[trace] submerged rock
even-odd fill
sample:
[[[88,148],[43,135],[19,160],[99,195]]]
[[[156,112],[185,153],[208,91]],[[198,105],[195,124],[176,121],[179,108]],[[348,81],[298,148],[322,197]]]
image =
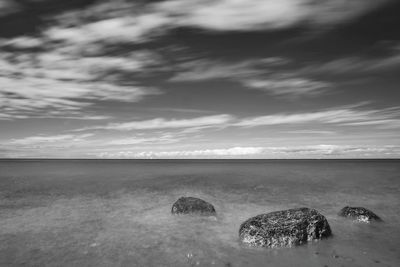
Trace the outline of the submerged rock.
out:
[[[353,207],[345,206],[339,213],[340,216],[347,217],[360,222],[367,222],[367,223],[374,220],[377,221],[381,221],[381,218],[371,211],[365,208],[361,207]]]
[[[241,224],[239,231],[240,241],[251,246],[264,247],[289,247],[302,244],[308,241],[315,240],[327,237],[331,235],[331,230],[326,218],[317,211],[313,209],[305,208],[299,208],[273,212],[266,214],[262,214],[251,218]]]
[[[192,197],[181,197],[173,204],[171,212],[174,214],[184,214],[195,213],[203,215],[215,215],[216,211],[213,205],[201,199]]]

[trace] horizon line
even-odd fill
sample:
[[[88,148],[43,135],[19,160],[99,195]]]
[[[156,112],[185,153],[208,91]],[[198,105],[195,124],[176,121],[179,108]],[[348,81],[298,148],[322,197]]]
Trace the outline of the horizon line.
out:
[[[155,161],[166,160],[400,160],[400,158],[0,158],[0,162],[2,160],[141,160],[150,161],[157,160]]]

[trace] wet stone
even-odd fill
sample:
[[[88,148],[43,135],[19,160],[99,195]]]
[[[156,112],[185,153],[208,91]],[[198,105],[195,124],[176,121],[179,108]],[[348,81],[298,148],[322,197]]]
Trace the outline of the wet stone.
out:
[[[215,215],[216,211],[213,205],[201,199],[192,197],[180,197],[173,205],[171,211],[172,214],[190,214],[211,215]]]
[[[274,247],[288,247],[303,244],[309,241],[321,239],[331,235],[331,229],[326,218],[314,209],[304,208],[298,208],[262,214],[251,218],[241,224],[239,231],[239,236],[242,243],[252,246],[273,248]]]
[[[364,222],[368,223],[372,221],[382,221],[381,218],[371,211],[365,208],[361,207],[353,207],[345,206],[339,213],[340,216],[347,217],[359,222]]]

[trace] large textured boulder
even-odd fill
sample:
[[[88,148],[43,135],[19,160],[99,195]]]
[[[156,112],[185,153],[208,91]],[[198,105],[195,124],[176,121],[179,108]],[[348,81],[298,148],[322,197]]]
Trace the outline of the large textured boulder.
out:
[[[251,246],[252,246],[273,248],[271,247],[289,247],[302,244],[308,241],[315,240],[327,237],[331,235],[331,230],[326,218],[317,211],[313,209],[305,208],[299,208],[273,212],[266,214],[262,214],[251,218],[241,224],[239,231],[240,241]]]
[[[339,213],[340,216],[347,217],[360,222],[366,222],[368,223],[374,220],[375,221],[381,221],[381,218],[371,211],[365,208],[361,207],[353,207],[345,206]]]
[[[193,213],[203,215],[215,215],[216,211],[212,204],[209,203],[201,199],[192,197],[181,197],[173,204],[171,212],[174,214],[186,214]]]

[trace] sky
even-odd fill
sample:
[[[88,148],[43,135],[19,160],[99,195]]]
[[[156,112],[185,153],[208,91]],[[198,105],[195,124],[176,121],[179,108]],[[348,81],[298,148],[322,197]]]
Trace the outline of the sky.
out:
[[[276,159],[299,158],[400,158],[400,0],[167,0],[163,1],[91,0],[0,0],[0,158],[123,158],[146,159],[181,158],[254,158]]]

